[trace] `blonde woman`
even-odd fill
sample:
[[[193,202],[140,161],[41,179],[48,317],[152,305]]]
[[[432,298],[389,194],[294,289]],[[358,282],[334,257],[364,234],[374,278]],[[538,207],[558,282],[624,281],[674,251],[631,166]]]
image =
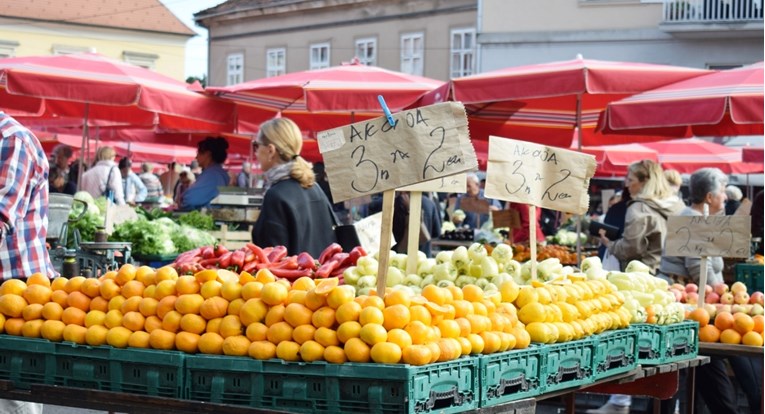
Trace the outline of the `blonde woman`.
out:
[[[95,198],[105,196],[109,193],[113,196],[114,203],[118,205],[124,205],[125,201],[124,192],[122,184],[122,177],[119,169],[114,160],[116,155],[115,150],[109,146],[105,146],[99,148],[96,154],[96,162],[94,166],[82,174],[82,180],[81,189],[88,192]]]
[[[613,241],[601,234],[601,242],[621,263],[623,268],[631,260],[639,260],[649,267],[654,275],[660,263],[663,245],[667,230],[667,217],[671,215],[677,215],[685,206],[667,181],[660,166],[651,160],[643,160],[630,165],[626,181],[626,185],[633,199],[628,205],[623,235],[621,239]]]
[[[311,164],[299,155],[302,148],[302,135],[297,125],[288,118],[275,118],[261,125],[257,139],[253,144],[255,153],[266,178],[265,193],[261,212],[252,232],[252,242],[262,247],[282,245],[286,246],[290,255],[298,254],[304,251],[316,258],[328,246],[336,241],[333,230],[336,220],[329,201],[315,180]]]

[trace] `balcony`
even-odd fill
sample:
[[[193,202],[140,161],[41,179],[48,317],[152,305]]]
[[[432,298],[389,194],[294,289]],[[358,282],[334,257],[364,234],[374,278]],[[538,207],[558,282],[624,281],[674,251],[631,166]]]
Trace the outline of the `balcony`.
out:
[[[747,36],[762,36],[763,26],[763,0],[665,0],[663,4],[661,29],[678,37],[695,37],[728,35],[732,37]]]

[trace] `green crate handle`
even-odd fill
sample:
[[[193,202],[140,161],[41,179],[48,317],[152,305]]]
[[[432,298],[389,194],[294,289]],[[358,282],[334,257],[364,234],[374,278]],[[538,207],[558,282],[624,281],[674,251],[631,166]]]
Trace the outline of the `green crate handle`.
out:
[[[685,343],[683,344],[676,344],[667,350],[667,356],[670,357],[678,355],[683,355],[688,354],[690,353],[692,349],[690,345],[691,344]]]
[[[432,391],[431,390],[429,399],[419,404],[415,407],[415,412],[427,412],[432,411],[436,404],[436,402],[440,402],[451,399],[452,403],[448,406],[458,406],[463,404],[467,399],[468,403],[472,399],[472,395],[469,393],[463,396],[458,390],[458,386],[453,386],[451,390],[442,392]]]
[[[587,377],[589,369],[587,368],[582,368],[578,361],[575,366],[567,368],[565,367],[559,367],[558,374],[552,375],[548,378],[548,384],[555,384],[559,383],[563,380],[565,375],[575,374],[575,379],[580,380]]]
[[[607,356],[605,361],[600,363],[597,368],[598,372],[604,372],[608,370],[632,364],[634,357],[633,355],[627,355],[623,350],[618,356],[610,355]]]
[[[513,379],[500,379],[499,383],[486,392],[489,398],[495,398],[503,396],[510,393],[526,392],[537,381],[533,379],[530,381],[526,379],[525,373],[521,373],[520,376]]]

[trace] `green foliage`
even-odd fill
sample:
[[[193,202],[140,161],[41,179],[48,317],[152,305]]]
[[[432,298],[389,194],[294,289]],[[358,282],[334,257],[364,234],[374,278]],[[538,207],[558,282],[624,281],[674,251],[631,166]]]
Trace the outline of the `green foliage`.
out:
[[[178,217],[178,222],[182,225],[190,226],[191,227],[202,230],[212,230],[215,228],[214,221],[211,215],[199,212],[200,211],[192,211],[182,215]]]

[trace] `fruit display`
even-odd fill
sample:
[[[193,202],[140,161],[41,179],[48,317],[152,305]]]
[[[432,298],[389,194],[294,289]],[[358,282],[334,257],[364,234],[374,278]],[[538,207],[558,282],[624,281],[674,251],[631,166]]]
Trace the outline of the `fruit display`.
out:
[[[746,285],[740,282],[736,282],[729,286],[724,283],[719,283],[711,286],[706,284],[703,306],[712,318],[717,312],[722,311],[733,313],[744,313],[752,316],[764,314],[763,303],[765,297],[761,291],[754,292],[750,295]],[[690,283],[683,285],[677,283],[670,286],[670,290],[675,296],[679,302],[685,303],[691,305],[697,305],[699,296],[698,291],[699,287],[695,283]]]
[[[565,265],[576,265],[577,261],[576,252],[572,251],[569,247],[552,244],[546,245],[537,245],[537,260],[543,260],[549,258],[555,258]],[[512,247],[514,254],[513,259],[519,262],[529,261],[531,253],[529,245],[519,244],[513,244]]]
[[[625,298],[625,306],[630,312],[632,316],[631,323],[639,323],[643,322],[662,325],[683,322],[685,309],[682,304],[675,300],[675,295],[669,291],[667,282],[663,279],[651,275],[647,266],[639,261],[631,261],[627,266],[624,272],[608,271],[607,279],[616,286]],[[590,265],[597,267],[600,262],[598,258],[591,258]]]
[[[356,296],[354,287],[340,284],[339,278],[314,279],[305,275],[293,281],[277,278],[271,269],[263,268],[254,275],[247,272],[236,273],[223,269],[206,269],[193,275],[179,275],[171,265],[158,269],[125,265],[117,271],[109,272],[96,280],[81,277],[49,279],[40,274],[31,275],[26,282],[15,279],[4,282],[0,287],[0,325],[4,333],[94,346],[107,344],[119,348],[131,347],[181,351],[195,353],[247,356],[258,359],[278,358],[288,361],[362,362],[424,364],[455,359],[465,354],[492,353],[529,346],[530,336],[518,322],[515,307],[502,301],[502,292],[517,292],[512,281],[493,294],[486,294],[476,285],[441,287],[429,285],[414,297],[402,290],[391,290],[383,296],[367,295]]]

